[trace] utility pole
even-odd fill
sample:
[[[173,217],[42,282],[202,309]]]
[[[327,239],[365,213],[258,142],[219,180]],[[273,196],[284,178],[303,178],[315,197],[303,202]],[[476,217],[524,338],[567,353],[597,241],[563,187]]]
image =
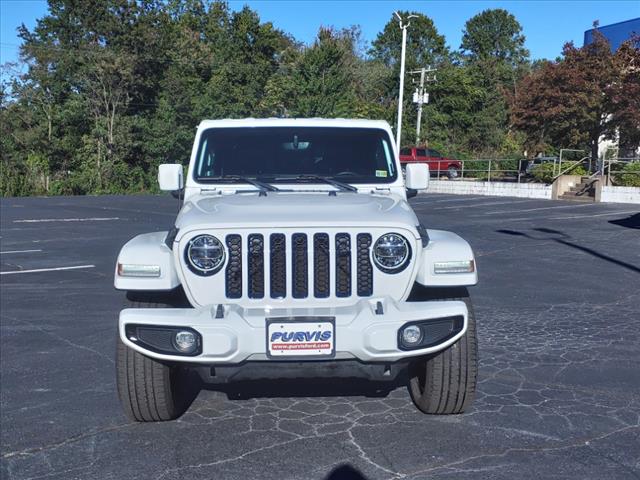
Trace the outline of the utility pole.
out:
[[[414,93],[413,98],[413,102],[418,104],[418,110],[416,130],[416,146],[420,144],[421,121],[423,105],[425,103],[429,103],[429,94],[425,92],[425,81],[436,81],[435,73],[432,77],[430,74],[438,70],[430,68],[430,66],[426,68],[423,67],[419,70],[408,72],[411,74],[420,74],[420,83],[418,88]]]
[[[409,15],[406,19],[407,23],[405,25],[402,18],[397,11],[393,13],[398,19],[400,27],[402,31],[402,41],[401,52],[399,97],[396,139],[397,148],[400,149],[401,147],[402,114],[403,104],[405,59],[407,32],[408,26],[409,28],[411,18],[417,18],[417,15]]]

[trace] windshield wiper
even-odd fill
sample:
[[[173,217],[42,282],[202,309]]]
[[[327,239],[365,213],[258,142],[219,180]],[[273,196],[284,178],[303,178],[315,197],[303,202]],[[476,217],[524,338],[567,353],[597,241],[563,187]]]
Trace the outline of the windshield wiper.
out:
[[[238,181],[250,184],[258,188],[261,194],[266,194],[266,192],[275,192],[280,191],[280,189],[268,183],[255,179],[247,177],[235,175],[225,175],[218,177],[198,178],[199,181],[203,181],[212,182],[230,180],[234,181]]]
[[[297,180],[301,180],[305,179],[310,180],[318,180],[336,187],[343,191],[356,192],[359,190],[355,187],[347,183],[343,182],[327,177],[316,175],[305,174],[294,178]]]

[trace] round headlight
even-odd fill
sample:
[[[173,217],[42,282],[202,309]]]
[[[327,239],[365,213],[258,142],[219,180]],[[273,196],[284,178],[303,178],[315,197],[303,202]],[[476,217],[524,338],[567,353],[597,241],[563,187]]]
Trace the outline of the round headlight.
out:
[[[215,236],[206,235],[199,235],[190,240],[185,252],[186,259],[191,270],[200,275],[211,275],[217,272],[223,265],[225,258],[225,250],[223,245]]]
[[[387,273],[396,273],[402,270],[408,265],[411,251],[407,240],[401,235],[393,233],[387,233],[378,238],[373,248],[373,259],[379,269]]]

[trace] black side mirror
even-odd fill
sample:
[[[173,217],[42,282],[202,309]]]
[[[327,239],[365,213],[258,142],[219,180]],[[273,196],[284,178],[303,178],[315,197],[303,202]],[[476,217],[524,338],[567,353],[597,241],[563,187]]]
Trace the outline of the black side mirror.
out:
[[[410,188],[408,188],[406,189],[406,193],[407,199],[409,199],[415,197],[418,195],[418,190]]]

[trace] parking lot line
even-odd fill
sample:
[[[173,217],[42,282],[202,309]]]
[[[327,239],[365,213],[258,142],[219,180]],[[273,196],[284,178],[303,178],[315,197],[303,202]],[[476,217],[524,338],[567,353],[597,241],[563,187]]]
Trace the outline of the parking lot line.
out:
[[[79,266],[75,266],[61,267],[38,269],[26,270],[10,271],[0,272],[0,275],[18,274],[27,273],[33,273],[54,271],[73,270],[78,269],[82,269],[95,268],[95,265],[81,265]]]
[[[91,218],[65,218],[43,219],[28,219],[14,220],[13,223],[33,223],[56,222],[73,222],[96,221],[108,221],[119,220],[119,217],[93,217]]]
[[[527,203],[531,200],[523,200],[519,201],[501,202],[479,203],[468,205],[459,205],[454,206],[438,207],[440,209],[456,209],[485,207],[490,206],[507,204],[512,205],[512,204]]]
[[[411,204],[415,204],[419,205],[426,204],[442,203],[455,202],[465,202],[484,199],[487,199],[487,196],[468,196],[463,198],[452,198],[446,197],[440,200],[425,199],[415,200],[411,201]],[[436,198],[442,198],[441,196]]]
[[[21,253],[25,253],[42,252],[42,250],[40,249],[30,249],[28,250],[18,250],[4,251],[0,251],[0,254],[10,254]]]
[[[485,215],[501,214],[510,213],[517,213],[530,212],[534,211],[555,209],[570,208],[575,208],[591,206],[598,205],[594,203],[586,203],[582,204],[563,205],[557,206],[542,207],[520,210],[504,210],[488,212],[485,212]]]
[[[594,214],[581,215],[571,216],[567,216],[549,217],[549,219],[557,220],[560,219],[571,219],[588,218],[604,216],[608,216],[621,215],[638,213],[638,210],[634,210],[630,211],[620,211],[604,213]]]

